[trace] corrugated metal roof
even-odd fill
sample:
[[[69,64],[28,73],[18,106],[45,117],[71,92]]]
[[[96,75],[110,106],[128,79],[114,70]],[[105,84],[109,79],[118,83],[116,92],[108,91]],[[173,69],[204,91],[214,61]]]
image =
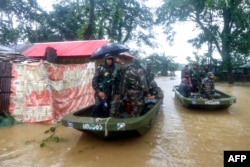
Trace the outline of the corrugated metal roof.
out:
[[[73,41],[57,42],[39,43],[35,43],[28,48],[23,51],[22,52],[23,55],[30,57],[43,57],[45,56],[45,52],[47,47],[51,47],[55,49],[58,57],[71,56],[81,56],[86,57],[91,55],[96,49],[105,44],[109,42],[108,40],[88,40],[86,41]]]

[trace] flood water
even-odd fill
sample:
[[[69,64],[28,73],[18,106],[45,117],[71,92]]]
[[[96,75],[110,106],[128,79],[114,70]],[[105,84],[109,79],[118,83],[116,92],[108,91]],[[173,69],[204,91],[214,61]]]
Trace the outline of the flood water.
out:
[[[49,136],[43,132],[49,129],[53,125],[42,123],[24,124],[20,124],[10,127],[0,127],[0,167],[7,167],[21,166],[30,167],[66,167],[70,166],[75,167],[202,167],[206,166],[215,167],[223,167],[223,150],[250,150],[250,112],[249,108],[250,100],[249,96],[250,92],[250,88],[244,87],[231,86],[227,84],[216,84],[216,88],[237,97],[237,102],[227,109],[214,111],[204,111],[187,109],[179,105],[172,90],[173,86],[180,83],[180,76],[174,77],[161,77],[156,79],[157,83],[164,91],[165,96],[161,111],[158,116],[157,121],[153,128],[143,136],[139,137],[130,137],[122,139],[112,140],[105,141],[92,135],[80,132],[74,129],[67,128],[58,123],[56,126],[56,135],[66,140],[58,143],[49,143],[44,147],[40,147],[41,142]]]

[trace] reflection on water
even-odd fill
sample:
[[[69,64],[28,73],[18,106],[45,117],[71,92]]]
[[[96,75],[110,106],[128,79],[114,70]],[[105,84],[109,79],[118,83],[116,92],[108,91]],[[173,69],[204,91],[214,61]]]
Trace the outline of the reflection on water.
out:
[[[150,167],[160,167],[165,166],[169,167],[192,166],[201,167],[208,166],[219,167],[223,166],[223,150],[250,150],[250,128],[249,123],[250,117],[250,113],[247,108],[250,101],[249,99],[250,89],[242,87],[230,86],[227,84],[216,84],[217,89],[224,91],[237,97],[237,103],[227,109],[215,111],[204,111],[187,109],[179,105],[178,101],[176,101],[172,89],[173,86],[180,83],[180,79],[178,75],[177,77],[161,77],[156,79],[158,84],[164,91],[164,102],[156,124],[150,131],[143,136],[139,137],[130,137],[123,139],[107,141],[102,140],[92,135],[86,134],[63,126],[59,124],[55,134],[67,140],[59,143],[49,143],[45,148],[40,148],[40,144],[47,136],[43,133],[52,126],[45,124],[20,124],[12,127],[0,128],[0,166],[6,167],[13,166],[27,166],[42,167],[46,166],[57,167],[65,167],[69,166],[80,167],[126,167],[130,166],[139,167],[143,166]]]

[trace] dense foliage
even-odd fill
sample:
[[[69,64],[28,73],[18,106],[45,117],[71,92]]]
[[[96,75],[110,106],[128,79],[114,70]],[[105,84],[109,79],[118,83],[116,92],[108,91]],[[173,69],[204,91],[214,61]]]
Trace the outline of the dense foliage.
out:
[[[209,61],[213,61],[213,52],[215,49],[221,55],[222,61],[222,67],[230,73],[232,72],[232,67],[238,64],[245,62],[249,58],[250,48],[250,4],[249,0],[165,0],[163,5],[157,11],[158,18],[156,23],[165,25],[168,29],[166,31],[171,33],[171,26],[173,23],[185,21],[190,21],[195,23],[197,27],[201,32],[198,36],[190,41],[194,47],[199,48],[205,44],[208,46],[208,50],[205,56],[211,60]]]
[[[247,0],[163,0],[163,4],[154,11],[145,5],[145,0],[61,0],[55,3],[52,11],[46,11],[39,6],[36,0],[1,0],[0,13],[0,44],[5,45],[23,43],[76,40],[107,39],[124,44],[134,42],[139,49],[132,51],[136,56],[140,56],[145,46],[153,48],[157,46],[153,30],[154,27],[160,25],[165,27],[166,39],[173,40],[174,29],[171,27],[177,22],[194,22],[201,33],[194,38],[188,41],[192,43],[194,48],[200,48],[207,44],[207,53],[204,55],[194,55],[200,63],[214,63],[213,55],[215,50],[221,55],[222,61],[222,68],[230,72],[234,66],[244,63],[249,59],[250,47],[250,2]],[[170,56],[162,55],[157,52],[150,56],[156,58],[164,64],[164,62],[173,63]],[[163,69],[167,67],[167,71],[171,71],[169,64],[165,64]]]

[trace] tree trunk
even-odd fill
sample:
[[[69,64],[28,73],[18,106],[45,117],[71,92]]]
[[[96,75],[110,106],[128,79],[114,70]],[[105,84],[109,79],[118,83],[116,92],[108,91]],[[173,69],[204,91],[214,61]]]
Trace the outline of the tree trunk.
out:
[[[94,30],[93,32],[94,28],[95,19],[94,15],[95,5],[95,0],[89,0],[90,6],[89,18],[89,22],[86,30],[83,36],[84,41],[85,40],[89,40],[94,39]]]
[[[230,23],[232,19],[230,9],[227,8],[223,10],[224,25],[223,30],[221,36],[222,34],[222,56],[225,67],[228,74],[228,82],[229,84],[233,84],[234,82],[232,72],[231,53],[230,55],[231,51],[230,47],[231,41]]]

